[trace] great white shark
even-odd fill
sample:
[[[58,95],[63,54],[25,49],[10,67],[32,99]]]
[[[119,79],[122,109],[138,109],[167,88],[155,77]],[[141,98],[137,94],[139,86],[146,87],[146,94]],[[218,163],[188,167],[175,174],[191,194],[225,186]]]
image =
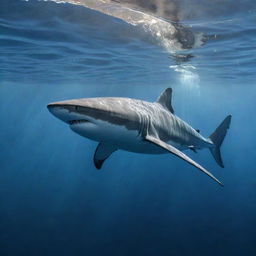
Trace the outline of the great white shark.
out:
[[[72,130],[82,136],[95,141],[99,143],[94,155],[94,163],[96,168],[100,169],[107,158],[114,152],[119,149],[138,153],[151,154],[157,154],[170,153],[180,158],[194,166],[217,182],[221,185],[223,184],[207,170],[181,151],[189,149],[195,152],[200,149],[208,148],[216,161],[221,167],[224,167],[220,152],[220,147],[229,128],[231,120],[231,115],[228,115],[209,138],[203,137],[200,132],[175,115],[172,105],[172,88],[167,88],[160,96],[156,102],[149,102],[136,99],[115,97],[88,98],[76,99],[51,103],[47,106],[50,112],[55,116],[69,125]]]

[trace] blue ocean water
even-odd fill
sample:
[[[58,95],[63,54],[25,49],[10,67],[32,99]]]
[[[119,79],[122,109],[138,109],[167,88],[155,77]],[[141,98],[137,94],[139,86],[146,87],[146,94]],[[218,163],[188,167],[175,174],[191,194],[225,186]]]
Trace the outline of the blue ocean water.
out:
[[[149,256],[198,255],[256,255],[256,156],[255,141],[256,121],[255,117],[256,101],[255,71],[256,63],[256,10],[255,1],[205,1],[188,1],[187,8],[192,8],[196,2],[197,15],[186,18],[183,23],[208,36],[209,40],[200,47],[176,53],[161,46],[140,29],[118,19],[78,5],[48,1],[0,0],[0,113],[1,117],[0,136],[1,145],[0,156],[0,255],[89,255],[145,255]],[[48,112],[46,107],[49,102],[85,97],[110,96],[122,96],[154,101],[166,87],[173,87],[173,106],[177,114],[208,137],[228,113],[233,115],[231,127],[222,147],[225,169],[218,167],[207,149],[198,153],[186,152],[189,156],[211,171],[226,185],[222,188],[188,164],[170,155],[145,155],[119,151],[113,154],[101,171],[96,170],[92,160],[97,143],[78,136]]]

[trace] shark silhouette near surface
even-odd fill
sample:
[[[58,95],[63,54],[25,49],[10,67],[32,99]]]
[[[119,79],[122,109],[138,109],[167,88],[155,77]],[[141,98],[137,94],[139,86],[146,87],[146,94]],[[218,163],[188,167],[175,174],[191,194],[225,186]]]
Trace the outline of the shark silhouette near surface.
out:
[[[189,27],[182,24],[179,17],[180,11],[180,0],[65,0],[65,2],[80,5],[93,10],[115,17],[135,26],[141,27],[146,32],[152,35],[152,36],[158,43],[169,51],[174,52],[186,49],[189,49],[203,45],[206,41],[206,37],[202,33],[194,31]]]
[[[220,147],[230,126],[231,119],[231,115],[227,116],[224,120],[208,139],[204,137],[195,129],[175,115],[172,105],[172,88],[167,88],[156,101],[152,103],[136,99],[111,97],[77,99],[51,103],[48,106],[49,111],[55,116],[69,125],[72,130],[82,136],[99,142],[98,146],[95,152],[94,161],[96,168],[100,169],[107,158],[114,152],[119,149],[134,152],[148,154],[155,154],[170,153],[179,157],[209,176],[221,185],[221,182],[217,179],[208,171],[190,158],[181,151],[189,148],[195,152],[200,149],[205,148],[209,148],[217,163],[224,168],[220,152]]]

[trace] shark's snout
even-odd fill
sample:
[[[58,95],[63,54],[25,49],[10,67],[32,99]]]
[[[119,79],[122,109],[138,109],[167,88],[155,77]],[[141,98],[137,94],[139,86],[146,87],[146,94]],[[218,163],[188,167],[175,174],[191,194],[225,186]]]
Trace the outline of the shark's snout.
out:
[[[70,116],[69,110],[66,108],[60,105],[54,104],[49,104],[47,107],[50,113],[52,114],[59,119],[67,123],[69,122],[71,117]]]
[[[53,112],[57,107],[57,105],[53,103],[51,103],[47,105],[47,107],[50,113],[54,113]]]
[[[59,119],[66,123],[71,124],[71,122],[77,120],[81,119],[81,116],[77,113],[76,108],[76,106],[65,104],[64,104],[61,102],[57,102],[55,103],[51,103],[47,105],[49,112]]]
[[[72,126],[77,126],[83,122],[89,122],[88,118],[85,113],[81,113],[81,109],[84,108],[80,105],[76,104],[77,102],[74,100],[70,100],[68,101],[64,101],[51,103],[47,105],[49,112],[59,119],[68,124]]]

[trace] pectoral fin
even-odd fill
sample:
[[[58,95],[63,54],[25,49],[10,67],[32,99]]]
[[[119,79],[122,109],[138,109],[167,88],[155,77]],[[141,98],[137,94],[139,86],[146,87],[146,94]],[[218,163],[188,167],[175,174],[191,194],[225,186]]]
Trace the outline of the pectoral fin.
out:
[[[114,146],[110,144],[104,143],[99,143],[95,152],[94,157],[94,164],[97,169],[101,169],[102,166],[104,162],[111,154],[117,150],[118,149]]]
[[[224,185],[208,171],[200,165],[194,161],[186,155],[174,147],[152,136],[148,135],[146,135],[145,140],[154,144],[177,156],[182,159],[186,161],[190,164],[194,166],[210,177],[222,186]]]

